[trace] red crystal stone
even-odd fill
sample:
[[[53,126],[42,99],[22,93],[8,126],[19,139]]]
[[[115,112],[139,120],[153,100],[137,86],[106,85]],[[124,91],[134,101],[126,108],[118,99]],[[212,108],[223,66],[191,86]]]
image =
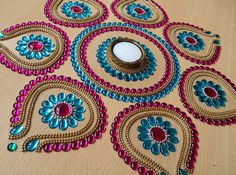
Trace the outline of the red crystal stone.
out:
[[[43,48],[43,44],[41,42],[37,41],[32,41],[34,42],[30,42],[28,45],[29,48],[34,51],[38,51],[42,49]]]
[[[213,88],[207,87],[204,89],[204,91],[208,96],[212,98],[216,98],[218,94],[217,93]]]
[[[157,127],[155,127],[151,129],[151,135],[155,141],[160,142],[161,142],[165,141],[166,137],[166,131],[165,133],[164,129]]]
[[[79,14],[84,10],[80,7],[78,6],[74,6],[72,7],[71,8],[72,12]]]
[[[196,39],[192,37],[187,37],[186,39],[189,43],[193,44],[196,44]]]
[[[145,13],[145,10],[141,8],[138,8],[138,7],[134,9],[135,12],[142,15]]]
[[[69,104],[65,103],[62,103],[58,104],[55,108],[55,112],[58,116],[65,117],[69,116],[71,113],[71,108]]]

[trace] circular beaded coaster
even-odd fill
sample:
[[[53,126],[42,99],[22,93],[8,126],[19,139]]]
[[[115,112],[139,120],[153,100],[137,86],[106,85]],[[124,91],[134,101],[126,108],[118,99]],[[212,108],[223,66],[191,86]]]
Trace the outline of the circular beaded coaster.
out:
[[[138,26],[148,28],[156,28],[161,27],[168,23],[169,19],[164,9],[153,0],[114,0],[112,4],[111,5],[111,9],[114,15],[118,18],[124,22]]]
[[[54,76],[49,76],[39,77],[35,80],[30,81],[20,92],[20,94],[16,99],[12,113],[10,134],[9,139],[13,140],[16,142],[23,142],[22,147],[23,151],[28,152],[41,152],[42,148],[46,152],[54,151],[58,152],[62,150],[66,152],[73,150],[77,150],[81,147],[86,147],[90,144],[94,144],[96,140],[101,138],[106,129],[107,119],[106,109],[99,95],[93,90],[84,84],[77,81],[69,77],[53,75]],[[13,146],[10,145],[11,151]]]
[[[49,20],[56,24],[62,25],[68,27],[85,27],[90,26],[101,23],[107,19],[109,14],[108,9],[101,1],[97,0],[81,0],[77,1],[59,0],[48,0],[44,8],[46,16]]]
[[[215,63],[219,58],[221,51],[220,36],[209,31],[193,25],[185,23],[173,22],[174,23],[169,23],[165,28],[163,34],[166,40],[174,49],[179,55],[192,62],[199,64],[206,65],[210,65]]]
[[[204,67],[191,67],[184,72],[179,86],[179,94],[184,105],[193,116],[203,122],[207,123],[211,125],[221,126],[230,125],[236,123],[236,86],[224,75],[212,68]]]
[[[119,113],[112,125],[112,128],[110,132],[114,150],[118,152],[119,157],[123,158],[125,163],[129,165],[134,170],[143,175],[185,175],[192,174],[194,169],[194,165],[196,161],[198,146],[198,133],[195,126],[187,115],[179,109],[165,103],[153,102],[149,103],[139,103],[130,106]]]
[[[69,38],[65,32],[61,29],[51,24],[43,22],[29,22],[12,26],[0,33],[0,63],[4,65],[8,68],[15,72],[29,76],[32,75],[43,75],[54,72],[55,69],[59,69],[60,66],[63,65],[69,55],[70,47],[70,42]]]
[[[80,33],[75,39],[72,46],[71,59],[74,69],[84,82],[92,88],[106,96],[122,101],[129,102],[135,102],[152,101],[164,97],[174,89],[180,78],[180,66],[176,54],[168,44],[162,39],[150,31],[129,24],[115,23],[107,23],[94,26],[89,28]]]

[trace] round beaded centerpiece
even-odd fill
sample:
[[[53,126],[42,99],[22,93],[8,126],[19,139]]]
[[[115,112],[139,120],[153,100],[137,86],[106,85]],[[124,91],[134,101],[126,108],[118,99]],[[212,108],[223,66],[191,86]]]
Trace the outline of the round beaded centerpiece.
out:
[[[139,103],[130,106],[119,113],[112,125],[112,128],[110,132],[114,150],[118,152],[119,157],[123,159],[126,164],[130,165],[131,168],[141,174],[148,175],[152,174],[169,175],[173,174],[184,175],[192,174],[196,160],[199,139],[198,138],[198,133],[195,126],[187,115],[179,109],[165,103],[152,102],[150,103]]]
[[[184,105],[193,116],[203,122],[207,123],[211,125],[222,126],[234,124],[236,123],[236,88],[234,84],[224,75],[217,70],[206,67],[191,67],[184,72],[179,86],[179,93],[182,101]]]
[[[115,99],[127,102],[133,102],[152,101],[163,97],[173,90],[177,83],[180,77],[180,67],[175,53],[172,49],[166,42],[156,35],[149,31],[132,25],[119,23],[108,23],[105,24],[94,26],[87,29],[77,36],[73,43],[71,58],[74,69],[85,83],[98,92]],[[94,53],[94,48],[97,48],[97,53]],[[110,74],[104,74],[104,71],[108,73]],[[97,58],[97,62],[93,61]],[[128,82],[133,81],[132,84]],[[124,34],[126,37],[122,37]]]
[[[118,18],[124,22],[138,26],[148,28],[156,28],[161,27],[168,23],[169,19],[164,9],[158,4],[153,0],[114,0],[112,4],[111,5],[111,9],[114,15]]]
[[[55,71],[55,69],[59,69],[64,63],[67,59],[70,48],[70,42],[69,38],[65,32],[61,29],[49,23],[41,22],[35,21],[37,22],[31,22],[19,24],[12,26],[0,33],[0,63],[4,65],[11,70],[20,74],[24,74],[28,76],[34,75],[36,76],[40,75],[44,75]]]
[[[108,9],[105,5],[105,4],[98,0],[79,0],[75,1],[59,0],[48,0],[45,6],[44,11],[46,15],[46,17],[54,23],[68,27],[83,27],[92,26],[92,25],[101,23],[107,19],[109,14]]]
[[[96,140],[101,138],[106,129],[107,119],[106,109],[99,95],[93,90],[87,86],[85,84],[71,78],[62,76],[53,75],[49,76],[39,77],[35,80],[31,80],[24,88],[16,99],[17,100],[15,104],[12,112],[10,134],[9,139],[17,142],[9,144],[9,151],[16,151],[16,143],[22,144],[22,150],[25,152],[40,152],[43,150],[46,152],[56,151],[55,152],[63,151],[67,152],[71,150],[77,150],[81,147],[83,148],[96,142]]]

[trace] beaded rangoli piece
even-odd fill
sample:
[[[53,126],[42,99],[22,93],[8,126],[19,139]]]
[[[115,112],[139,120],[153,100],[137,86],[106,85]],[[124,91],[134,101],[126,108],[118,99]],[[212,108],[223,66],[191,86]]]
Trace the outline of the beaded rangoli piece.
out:
[[[97,0],[78,0],[74,1],[62,0],[48,0],[45,6],[45,13],[48,19],[57,24],[62,25],[68,27],[85,27],[90,26],[101,23],[101,22],[105,21],[108,17],[108,8],[101,1]]]
[[[179,91],[180,96],[182,101],[184,105],[193,116],[198,119],[211,125],[218,125],[216,126],[223,125],[221,126],[230,125],[236,122],[236,86],[224,75],[214,69],[206,67],[191,67],[183,73],[180,84]]]
[[[139,103],[130,106],[119,113],[112,125],[112,128],[110,132],[114,150],[118,152],[119,157],[123,159],[126,164],[130,165],[132,169],[143,175],[171,175],[175,174],[180,175],[185,175],[192,174],[194,169],[194,165],[196,161],[198,146],[198,133],[195,126],[190,118],[183,112],[179,108],[175,108],[174,106],[163,103],[156,102],[154,103]]]
[[[82,147],[86,147],[90,144],[94,144],[96,140],[101,138],[103,132],[105,132],[105,127],[107,124],[107,118],[106,109],[99,95],[93,90],[84,84],[72,79],[68,77],[52,75],[52,76],[39,77],[35,80],[30,81],[20,93],[14,106],[14,110],[12,111],[10,135],[10,139],[15,142],[9,144],[9,149],[13,151],[16,149],[16,143],[22,144],[23,151],[30,152],[36,151],[39,152],[43,150],[46,152],[57,151],[55,152],[64,151],[76,150]]]
[[[70,47],[70,41],[66,33],[61,29],[51,24],[43,22],[29,22],[16,25],[4,30],[0,36],[0,62],[8,68],[15,72],[29,76],[32,75],[43,75],[54,72],[54,70],[59,68],[67,59],[69,53]]]

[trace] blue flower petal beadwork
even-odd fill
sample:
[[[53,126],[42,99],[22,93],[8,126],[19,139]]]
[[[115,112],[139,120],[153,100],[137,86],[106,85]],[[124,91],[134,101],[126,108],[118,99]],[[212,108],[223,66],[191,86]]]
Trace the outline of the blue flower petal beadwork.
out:
[[[205,46],[204,40],[198,35],[192,32],[189,32],[185,31],[181,33],[178,33],[180,34],[176,37],[178,38],[178,42],[185,48],[187,48],[191,51],[195,51],[200,52],[198,51],[204,50]]]
[[[16,50],[19,51],[20,55],[22,56],[26,56],[27,59],[31,59],[29,60],[36,58],[34,59],[40,60],[44,58],[45,57],[49,57],[52,52],[54,52],[55,46],[55,45],[51,40],[51,39],[46,37],[42,35],[37,35],[33,34],[29,36],[24,36],[22,39],[17,42],[17,45]]]
[[[180,143],[179,142],[178,136],[177,138],[178,133],[176,129],[172,127],[171,123],[168,121],[164,121],[162,117],[159,117],[155,118],[151,116],[150,115],[147,119],[143,119],[141,120],[141,124],[137,129],[139,132],[138,139],[143,142],[143,148],[147,150],[151,150],[152,154],[157,155],[162,154],[163,156],[167,156],[172,152],[176,152],[176,149],[175,144],[176,144]]]
[[[149,48],[148,49],[145,45],[138,42],[138,43],[144,50],[145,51],[148,63],[146,68],[143,70],[139,72],[135,73],[128,73],[120,71],[116,69],[106,60],[111,58],[107,58],[107,52],[109,47],[112,43],[114,41],[118,39],[114,37],[115,38],[108,39],[100,45],[97,51],[97,60],[100,64],[103,69],[113,77],[117,77],[118,79],[128,81],[126,82],[133,81],[138,81],[138,80],[142,81],[146,78],[148,78],[153,75],[155,74],[157,64],[154,55]]]
[[[144,5],[140,4],[133,3],[131,4],[126,7],[127,13],[133,17],[134,18],[136,18],[144,20],[149,20],[147,19],[152,18],[153,14],[151,9]]]
[[[195,95],[198,97],[199,101],[200,101],[210,107],[214,107],[217,109],[221,108],[226,106],[227,99],[226,97],[226,93],[225,93],[220,85],[214,83],[214,82],[203,79],[204,80],[199,81],[198,80],[194,86],[195,91]]]
[[[50,128],[54,129],[58,127],[61,131],[65,131],[68,127],[75,128],[78,126],[78,122],[83,121],[85,117],[83,113],[87,110],[82,106],[83,102],[80,98],[77,98],[74,94],[70,94],[66,95],[65,93],[61,93],[56,96],[54,95],[49,96],[49,99],[42,102],[42,107],[39,111],[39,114],[43,116],[42,121],[44,123],[48,123]]]
[[[63,13],[68,17],[75,19],[79,19],[83,20],[84,19],[89,18],[92,13],[91,8],[85,3],[83,3],[78,1],[74,2],[71,1],[64,3],[61,8],[62,9],[62,13]]]

